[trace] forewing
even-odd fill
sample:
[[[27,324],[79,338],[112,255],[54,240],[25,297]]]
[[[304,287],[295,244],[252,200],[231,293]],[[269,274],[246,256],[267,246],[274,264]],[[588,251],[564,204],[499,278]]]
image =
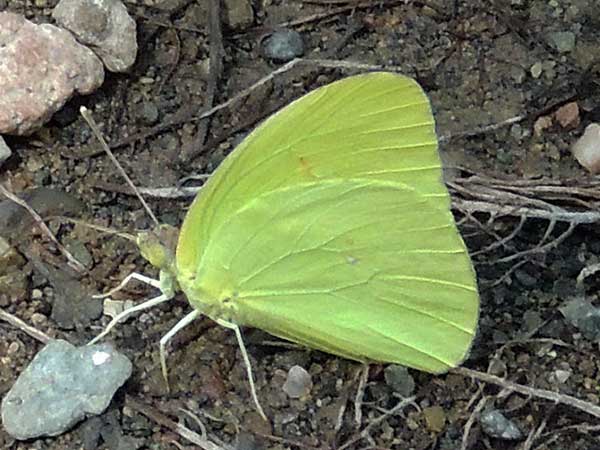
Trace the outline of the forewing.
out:
[[[203,188],[193,203],[182,226],[177,253],[177,267],[184,272],[193,271],[198,265],[208,241],[214,238],[214,232],[230,217],[255,198],[275,190],[309,181],[354,178],[403,182],[424,193],[447,195],[442,184],[433,119],[427,97],[415,81],[404,76],[388,73],[370,73],[344,79],[313,91],[292,103],[263,122],[226,158]]]

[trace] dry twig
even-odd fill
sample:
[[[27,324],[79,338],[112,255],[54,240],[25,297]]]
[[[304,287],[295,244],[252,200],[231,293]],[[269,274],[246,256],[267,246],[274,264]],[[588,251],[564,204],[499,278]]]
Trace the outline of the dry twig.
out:
[[[496,385],[509,390],[528,396],[549,400],[553,402],[566,405],[578,409],[583,412],[594,416],[600,419],[600,406],[591,403],[572,396],[551,391],[527,386],[512,382],[496,376],[486,373],[477,371],[463,367],[458,367],[450,370],[451,373],[456,373],[467,377],[471,377],[484,382]]]
[[[364,364],[361,369],[359,381],[355,398],[354,407],[354,414],[355,424],[358,429],[362,422],[362,405],[369,374],[369,366]]]
[[[199,435],[193,431],[182,425],[177,423],[166,416],[156,409],[137,400],[136,400],[130,396],[126,396],[126,405],[133,410],[142,414],[160,425],[165,427],[176,433],[193,444],[197,445],[204,450],[234,450],[228,446],[220,446],[205,438]]]
[[[41,331],[29,325],[22,320],[15,316],[1,309],[0,310],[0,319],[5,321],[24,332],[35,339],[36,339],[46,345],[52,338],[47,335]]]
[[[403,398],[392,408],[380,416],[371,421],[362,431],[342,445],[338,450],[343,450],[349,447],[353,444],[363,439],[369,438],[369,434],[371,430],[380,424],[385,420],[390,417],[400,412],[409,405],[414,405],[415,407],[414,401],[416,397],[412,396],[411,397]]]
[[[547,423],[547,417],[545,417],[539,427],[532,429],[529,434],[526,440],[522,445],[521,450],[531,450],[534,443],[540,436],[546,427]]]
[[[471,414],[464,427],[460,450],[467,450],[469,434],[472,427],[475,421],[479,414],[483,409],[488,399],[485,395],[479,401]]]

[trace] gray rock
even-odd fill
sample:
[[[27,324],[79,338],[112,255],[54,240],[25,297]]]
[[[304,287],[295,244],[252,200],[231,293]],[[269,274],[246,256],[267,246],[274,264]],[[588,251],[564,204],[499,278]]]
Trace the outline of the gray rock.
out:
[[[135,61],[137,53],[136,23],[129,15],[125,6],[118,0],[61,0],[51,14],[58,24],[71,31],[80,42],[90,47],[99,57],[110,72],[125,72],[131,68]]]
[[[491,410],[482,413],[479,419],[484,432],[490,436],[498,439],[509,440],[516,440],[521,439],[523,435],[519,428],[513,422],[508,419],[500,412],[496,410]]]
[[[275,32],[266,38],[262,43],[264,55],[269,59],[279,62],[287,62],[304,54],[304,45],[302,37],[297,31],[289,29],[282,29]]]
[[[2,401],[1,410],[2,421],[5,429],[11,436],[21,440],[44,436],[54,436],[62,433],[87,416],[100,414],[107,408],[115,392],[129,377],[132,371],[132,364],[125,356],[117,352],[108,344],[93,345],[77,348],[64,340],[52,340],[42,349],[20,376]]]
[[[9,158],[12,154],[12,152],[2,137],[0,135],[0,166],[2,166],[2,163]]]
[[[415,386],[415,381],[408,371],[406,367],[399,365],[389,365],[384,371],[384,377],[386,384],[403,397],[409,397],[414,392]]]
[[[92,92],[100,86],[104,79],[104,72],[101,61],[95,56],[91,50],[77,43],[69,32],[48,24],[37,25],[14,13],[0,12],[0,133],[22,135],[30,134],[40,127],[76,93],[86,94]]]

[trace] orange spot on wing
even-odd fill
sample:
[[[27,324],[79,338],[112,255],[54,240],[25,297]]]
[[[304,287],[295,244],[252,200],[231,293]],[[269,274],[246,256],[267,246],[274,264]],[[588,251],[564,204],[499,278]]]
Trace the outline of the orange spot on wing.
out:
[[[307,158],[303,157],[299,157],[299,170],[301,174],[307,178],[316,178],[316,177],[312,171],[313,169],[312,165],[310,163]]]

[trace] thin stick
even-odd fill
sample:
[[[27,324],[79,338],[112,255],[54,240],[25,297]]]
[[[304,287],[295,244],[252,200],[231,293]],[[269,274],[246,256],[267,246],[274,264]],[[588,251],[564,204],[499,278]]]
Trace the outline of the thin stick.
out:
[[[232,447],[226,446],[220,446],[205,438],[204,438],[183,425],[172,420],[157,410],[129,396],[126,396],[125,404],[133,410],[140,413],[154,421],[160,425],[165,427],[176,433],[193,444],[197,445],[204,450],[233,450]]]
[[[511,216],[516,217],[525,216],[529,218],[546,219],[551,220],[553,218],[558,221],[580,224],[590,224],[600,221],[600,212],[594,211],[575,211],[573,212],[560,209],[561,210],[550,211],[524,205],[518,207],[499,204],[486,201],[465,200],[460,198],[452,197],[452,203],[454,208],[460,211],[474,213],[476,212],[494,214],[501,216]]]
[[[463,435],[462,437],[460,450],[467,450],[470,431],[476,419],[478,414],[484,407],[487,402],[488,398],[484,396],[480,399],[475,408],[471,414],[464,427]]]
[[[362,405],[369,374],[369,364],[364,364],[361,370],[359,381],[355,398],[354,407],[354,414],[355,424],[358,429],[362,422]]]
[[[600,419],[600,406],[568,395],[538,388],[534,388],[509,381],[494,375],[462,367],[457,367],[448,372],[459,374],[463,376],[474,378],[487,383],[493,384],[524,395],[545,399],[557,403],[567,405],[594,416]]]
[[[531,249],[516,253],[512,255],[496,260],[497,263],[505,262],[509,262],[527,255],[544,253],[549,250],[557,247],[566,239],[571,235],[575,228],[577,224],[573,222],[569,222],[567,230],[550,242],[544,245],[539,245]]]
[[[69,265],[79,272],[85,272],[86,270],[85,266],[74,257],[57,239],[45,223],[39,214],[24,201],[7,189],[4,185],[0,184],[0,192],[10,200],[26,209],[33,218],[36,223],[57,247],[62,254],[67,258]]]
[[[375,427],[389,417],[399,412],[407,406],[411,404],[414,404],[415,396],[411,397],[403,398],[391,409],[387,411],[383,414],[370,422],[359,434],[342,445],[338,450],[343,450],[362,439],[368,437],[370,430]]]
[[[451,135],[440,136],[439,138],[440,144],[457,138],[464,138],[476,136],[487,133],[491,131],[495,131],[513,124],[521,122],[527,119],[528,115],[518,115],[497,123],[484,126],[472,130],[461,132],[456,133]]]
[[[98,126],[87,109],[83,105],[80,109],[80,113],[89,126],[96,138],[100,143],[102,147],[127,183],[138,198],[146,211],[157,227],[159,223],[156,217],[129,177],[112,152],[101,133]]]
[[[531,430],[526,440],[523,444],[520,450],[531,450],[534,443],[540,436],[543,432],[547,425],[547,417],[549,414],[542,420],[542,422],[539,427]]]
[[[15,327],[21,330],[30,336],[45,344],[46,344],[53,339],[41,331],[29,325],[22,320],[15,316],[7,312],[0,308],[0,319],[5,321],[9,323]]]
[[[172,199],[193,197],[201,190],[201,186],[197,187],[190,187],[182,186],[180,187],[173,187],[153,188],[139,187],[137,188],[140,193],[151,197]],[[127,195],[133,195],[130,190],[121,185],[115,183],[95,182],[94,187],[111,192],[115,192]]]

